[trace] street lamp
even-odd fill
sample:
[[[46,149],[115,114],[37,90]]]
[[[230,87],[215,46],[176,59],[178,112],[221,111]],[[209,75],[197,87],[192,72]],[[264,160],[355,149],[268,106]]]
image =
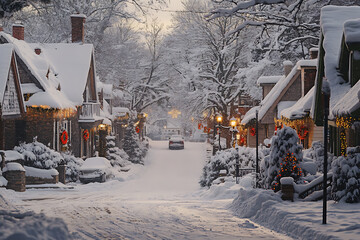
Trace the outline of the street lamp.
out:
[[[236,139],[235,141],[235,136],[234,136],[236,131],[235,126],[236,128],[237,122],[236,118],[232,117],[230,120],[230,126],[232,127],[231,132],[232,130],[232,146],[235,147],[235,143]]]
[[[217,123],[219,124],[217,125],[219,130],[218,129],[219,135],[219,150],[221,150],[221,144],[220,139],[221,135],[220,137],[221,132],[220,129],[222,120],[222,116],[220,115],[219,114],[216,118]]]

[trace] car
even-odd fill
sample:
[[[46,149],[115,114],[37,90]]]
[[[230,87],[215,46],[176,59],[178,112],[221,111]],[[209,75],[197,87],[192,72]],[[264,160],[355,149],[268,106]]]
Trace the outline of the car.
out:
[[[81,183],[100,182],[104,182],[113,175],[111,169],[112,167],[110,163],[106,158],[102,157],[92,157],[86,159],[83,164],[79,169],[80,170],[79,175],[79,179]]]
[[[169,138],[169,149],[184,149],[184,138],[180,135],[174,135]]]

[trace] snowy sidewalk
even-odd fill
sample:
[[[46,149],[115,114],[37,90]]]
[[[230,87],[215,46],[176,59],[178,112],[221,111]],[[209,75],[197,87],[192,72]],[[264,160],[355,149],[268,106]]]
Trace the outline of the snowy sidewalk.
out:
[[[269,228],[297,239],[331,239],[354,240],[360,239],[360,204],[337,203],[333,201],[328,201],[327,222],[326,226],[322,224],[322,201],[313,202],[293,201],[295,202],[281,200],[281,195],[269,190],[254,189],[249,186],[249,176],[242,179],[238,188],[241,188],[233,202],[229,208],[233,211],[236,216],[243,218],[248,218],[261,225]],[[229,188],[234,188],[234,185]]]

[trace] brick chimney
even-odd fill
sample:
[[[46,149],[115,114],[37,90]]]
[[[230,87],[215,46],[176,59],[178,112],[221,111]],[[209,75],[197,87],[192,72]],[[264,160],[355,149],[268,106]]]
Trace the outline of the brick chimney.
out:
[[[310,51],[310,59],[316,59],[318,56],[318,48],[311,48]]]
[[[293,67],[293,63],[290,61],[285,61],[283,62],[284,68],[284,73],[286,77],[291,71]]]
[[[24,26],[20,23],[16,23],[12,25],[12,31],[13,37],[19,40],[24,40]]]
[[[84,27],[86,16],[83,14],[74,14],[72,15],[71,16],[72,34],[72,41],[73,43],[77,43],[79,42],[84,43]]]

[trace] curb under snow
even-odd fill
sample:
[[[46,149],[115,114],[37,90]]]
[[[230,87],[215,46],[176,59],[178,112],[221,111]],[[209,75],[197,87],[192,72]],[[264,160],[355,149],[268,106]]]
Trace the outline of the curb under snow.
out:
[[[315,224],[312,222],[307,222],[299,215],[277,208],[278,205],[282,208],[290,207],[297,202],[284,202],[279,195],[271,191],[256,189],[240,189],[238,196],[237,196],[229,207],[230,210],[233,211],[236,216],[243,218],[248,218],[257,223],[280,233],[282,233],[297,239],[317,239],[321,240],[338,239],[337,237],[328,235],[316,229],[316,226],[321,225],[321,223]]]

